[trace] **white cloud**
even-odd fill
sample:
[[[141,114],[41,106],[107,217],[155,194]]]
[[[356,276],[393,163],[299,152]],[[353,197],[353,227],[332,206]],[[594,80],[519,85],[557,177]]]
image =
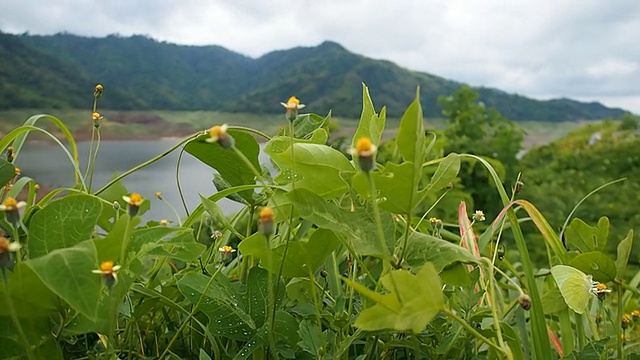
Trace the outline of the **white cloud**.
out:
[[[636,34],[640,34],[640,2],[605,2],[598,0],[580,0],[521,2],[458,0],[446,2],[431,0],[382,0],[270,1],[246,0],[224,1],[191,0],[173,1],[112,0],[99,2],[80,0],[41,1],[35,0],[0,0],[0,30],[17,33],[24,32],[49,34],[63,31],[90,36],[145,34],[161,40],[190,45],[218,44],[238,52],[256,57],[273,50],[316,45],[327,39],[339,42],[351,51],[374,58],[391,60],[405,67],[476,85],[490,86],[533,97],[568,97],[602,101],[608,105],[625,107],[640,113],[640,104],[633,99],[640,98],[639,48]]]

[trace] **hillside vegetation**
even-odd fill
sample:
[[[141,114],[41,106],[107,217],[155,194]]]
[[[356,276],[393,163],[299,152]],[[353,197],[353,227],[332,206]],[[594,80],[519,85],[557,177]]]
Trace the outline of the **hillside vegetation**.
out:
[[[463,84],[434,75],[408,70],[387,61],[375,60],[352,53],[335,42],[325,42],[315,47],[301,47],[268,53],[256,60],[218,46],[185,46],[156,41],[145,36],[121,37],[113,35],[103,38],[88,38],[65,34],[49,36],[13,35],[0,33],[0,109],[57,107],[62,108],[84,107],[92,100],[85,95],[98,82],[104,84],[109,94],[102,105],[107,109],[166,110],[211,110],[250,113],[276,113],[280,111],[279,103],[293,94],[304,100],[310,111],[323,114],[331,110],[337,117],[358,118],[359,112],[353,105],[361,102],[361,82],[366,83],[380,102],[387,105],[389,117],[400,117],[416,86],[420,86],[422,106],[427,117],[442,116],[437,101],[438,96],[451,94]],[[584,103],[566,99],[540,101],[490,88],[477,88],[481,100],[488,106],[496,106],[508,119],[555,121],[619,118],[625,111],[608,108],[598,103]]]

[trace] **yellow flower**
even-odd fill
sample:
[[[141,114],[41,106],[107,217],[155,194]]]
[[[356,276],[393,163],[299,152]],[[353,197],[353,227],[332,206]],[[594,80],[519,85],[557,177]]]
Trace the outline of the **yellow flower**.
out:
[[[93,121],[96,122],[97,122],[103,118],[98,112],[94,112],[92,115]]]
[[[18,202],[14,198],[10,197],[7,197],[2,205],[0,205],[0,211],[5,211],[7,212],[16,211],[21,208],[25,206],[26,206],[26,202],[22,201]]]
[[[40,185],[39,184],[35,184],[34,187],[34,188],[37,192],[40,188]]]
[[[221,137],[224,137],[227,133],[228,126],[227,124],[223,124],[222,126],[217,125],[212,127],[209,131],[209,135],[211,137],[205,140],[210,143],[219,141]]]
[[[160,221],[160,225],[163,226],[167,226],[169,222],[168,221],[167,219],[163,219]]]
[[[431,217],[429,220],[429,222],[432,224],[434,224],[439,220],[435,217]]]
[[[20,243],[14,242],[10,242],[7,238],[0,236],[0,255],[1,255],[5,253],[14,252],[18,251],[21,247]]]
[[[350,149],[350,154],[356,156],[361,169],[366,172],[374,169],[375,165],[374,156],[377,150],[377,146],[371,142],[371,140],[367,137],[361,137],[357,142],[354,148]]]
[[[139,206],[144,202],[144,198],[138,193],[131,193],[130,196],[123,196],[123,200],[125,200],[129,205],[134,206]]]
[[[228,125],[224,124],[220,126],[217,125],[212,127],[208,132],[210,137],[204,141],[212,143],[218,142],[225,150],[232,147],[234,143],[233,137],[227,133]]]
[[[259,212],[259,231],[264,234],[267,238],[271,236],[275,231],[274,224],[274,214],[271,208],[265,207]]]
[[[359,157],[370,157],[374,155],[377,149],[376,145],[372,143],[370,139],[366,137],[361,137],[356,144],[355,148],[352,150],[352,154],[356,154]]]
[[[19,167],[15,167],[15,170],[14,171],[16,176],[20,175],[21,173],[21,169]]]
[[[288,103],[282,103],[281,101],[281,105],[285,107],[287,110],[292,111],[296,111],[301,109],[305,107],[306,105],[300,103],[299,98],[298,100],[295,96],[291,96],[287,102]]]
[[[159,192],[155,192],[155,197],[161,200],[163,199],[163,197],[162,193],[158,191]]]
[[[130,216],[134,216],[137,215],[140,206],[145,200],[140,194],[136,193],[131,193],[130,196],[124,196],[122,197],[125,202],[127,202],[128,206],[128,211]]]
[[[117,281],[117,277],[116,273],[121,267],[120,265],[116,265],[111,261],[106,261],[101,263],[99,269],[93,270],[92,269],[92,273],[98,274],[102,275],[103,283],[110,289]]]
[[[104,89],[103,86],[104,85],[98,84],[95,86],[94,92],[97,94],[102,93],[103,89]]]
[[[236,251],[236,250],[231,247],[231,246],[226,245],[219,248],[219,252],[223,253],[224,256],[227,256],[231,254]]]

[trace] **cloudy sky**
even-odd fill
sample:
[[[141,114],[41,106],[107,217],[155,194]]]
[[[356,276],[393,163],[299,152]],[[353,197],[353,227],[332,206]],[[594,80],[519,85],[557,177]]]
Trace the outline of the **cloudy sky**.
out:
[[[536,98],[567,97],[583,100],[594,100],[640,113],[640,1],[565,0],[510,1],[490,0],[440,0],[299,0],[295,1],[223,0],[109,0],[99,1],[77,0],[0,0],[0,31],[14,33],[51,34],[64,31],[74,34],[92,36],[144,34],[160,40],[191,45],[217,44],[240,53],[256,57],[270,51],[298,46],[315,46],[325,40],[337,41],[351,51],[374,58],[391,60],[405,67],[476,85],[488,86]]]

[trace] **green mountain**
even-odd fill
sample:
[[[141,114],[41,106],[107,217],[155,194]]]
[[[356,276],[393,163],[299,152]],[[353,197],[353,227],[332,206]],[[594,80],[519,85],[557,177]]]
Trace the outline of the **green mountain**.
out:
[[[316,47],[301,47],[269,53],[257,59],[250,58],[218,46],[185,46],[156,41],[144,36],[123,37],[112,35],[105,38],[88,38],[65,34],[49,36],[14,35],[0,33],[0,108],[39,107],[90,107],[93,85],[102,83],[106,90],[100,107],[116,109],[216,110],[233,112],[274,113],[282,111],[279,103],[294,94],[305,103],[310,111],[323,114],[331,110],[338,117],[358,117],[360,109],[362,81],[368,85],[376,103],[387,105],[389,116],[399,116],[413,97],[416,86],[420,86],[425,116],[440,116],[440,109],[437,105],[438,96],[452,94],[462,84],[429,74],[411,71],[387,61],[375,60],[351,53],[335,42],[325,42]],[[566,99],[539,101],[489,88],[478,88],[482,99],[488,106],[496,106],[505,117],[517,120],[538,120],[553,121],[585,119],[618,118],[624,110],[608,108],[598,103],[584,103]]]

